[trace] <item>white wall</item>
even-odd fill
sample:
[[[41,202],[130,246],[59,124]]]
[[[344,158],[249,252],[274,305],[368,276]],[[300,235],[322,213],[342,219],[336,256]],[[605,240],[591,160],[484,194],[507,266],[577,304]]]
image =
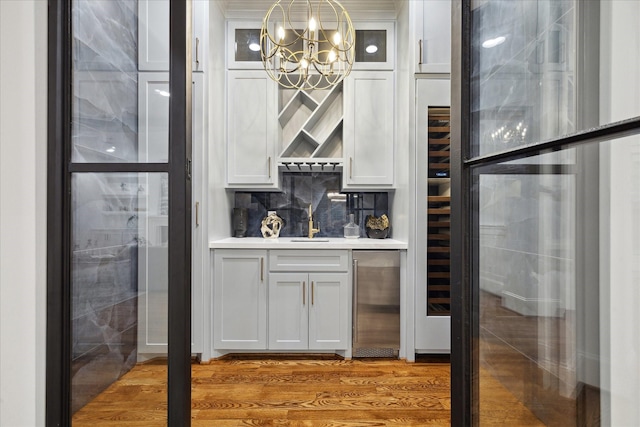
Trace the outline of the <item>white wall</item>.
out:
[[[46,279],[46,102],[47,2],[34,0],[0,0],[0,254],[0,426],[44,426]]]
[[[224,238],[231,236],[231,193],[225,189],[226,141],[225,127],[226,101],[226,87],[225,44],[226,25],[224,16],[220,8],[221,4],[217,1],[210,4],[209,25],[210,34],[209,47],[209,91],[208,95],[209,111],[209,132],[206,138],[209,145],[209,214],[208,218],[209,230],[209,240]]]
[[[403,1],[398,10],[396,25],[396,39],[395,103],[396,113],[395,136],[395,183],[396,189],[390,198],[391,206],[390,214],[394,239],[405,241],[409,242],[412,215],[411,204],[412,187],[409,182],[413,171],[410,167],[411,158],[410,154],[413,150],[413,143],[412,132],[414,128],[413,111],[414,96],[412,47],[411,43],[407,43],[414,31],[410,14],[410,6],[408,1]],[[406,274],[402,281],[401,305],[403,312],[401,328],[401,333],[403,337],[400,355],[410,361],[415,361],[414,342],[414,320],[413,306],[414,284],[413,253],[409,245],[406,269]]]
[[[410,22],[408,2],[403,1],[397,17],[396,32],[396,69],[395,106],[396,110],[395,141],[396,148],[395,155],[395,185],[396,189],[392,199],[391,216],[393,238],[407,242],[409,238],[409,221],[411,217],[409,209],[409,151],[410,137],[413,121],[409,110],[414,98],[413,86],[411,84],[413,80],[413,62],[410,58],[410,46],[405,41],[410,40]]]
[[[209,43],[210,49],[208,53],[208,91],[207,95],[208,109],[208,128],[204,143],[208,145],[208,173],[206,189],[208,206],[207,210],[208,241],[228,237],[231,232],[231,193],[225,189],[226,141],[225,133],[226,83],[225,48],[220,48],[225,46],[226,25],[220,2],[212,1],[209,6]],[[201,360],[210,360],[213,351],[211,339],[212,310],[205,310],[204,349]],[[205,258],[205,283],[211,283],[211,276],[212,260],[210,255]],[[211,288],[205,285],[204,299],[212,304]]]
[[[600,168],[601,174],[601,228],[600,308],[601,318],[601,385],[604,393],[602,403],[602,425],[623,426],[640,426],[640,407],[637,402],[640,397],[640,313],[637,308],[640,301],[640,228],[638,224],[640,212],[640,135],[602,147]],[[640,115],[640,27],[640,3],[636,0],[602,2],[601,19],[601,86],[600,90],[601,108],[600,113],[602,124]]]

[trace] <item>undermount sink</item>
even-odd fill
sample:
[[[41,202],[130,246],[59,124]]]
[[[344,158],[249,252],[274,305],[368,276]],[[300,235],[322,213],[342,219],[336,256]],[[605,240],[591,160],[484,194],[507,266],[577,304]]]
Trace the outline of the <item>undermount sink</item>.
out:
[[[314,243],[325,242],[329,242],[329,239],[325,238],[311,238],[313,239],[305,238],[294,238],[293,237],[292,242],[309,242]]]

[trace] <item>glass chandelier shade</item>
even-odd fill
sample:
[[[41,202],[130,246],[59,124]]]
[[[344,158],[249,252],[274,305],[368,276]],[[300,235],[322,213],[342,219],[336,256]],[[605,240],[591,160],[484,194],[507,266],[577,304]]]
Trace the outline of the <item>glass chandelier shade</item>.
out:
[[[339,2],[334,0],[277,0],[266,13],[261,29],[260,48],[263,65],[269,76],[283,87],[307,90],[316,89],[326,89],[339,83],[350,73],[355,57],[355,31],[349,14]]]

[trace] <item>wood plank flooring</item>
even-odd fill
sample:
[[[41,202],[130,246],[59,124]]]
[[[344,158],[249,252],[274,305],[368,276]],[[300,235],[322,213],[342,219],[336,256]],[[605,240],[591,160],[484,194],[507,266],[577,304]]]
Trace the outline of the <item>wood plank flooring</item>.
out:
[[[323,357],[284,357],[270,358],[262,357],[229,357],[212,361],[207,364],[194,364],[192,371],[192,426],[326,426],[446,426],[450,424],[450,366],[447,360],[438,359],[415,363],[407,363],[401,360],[371,359],[346,360]],[[149,363],[137,366],[73,416],[73,426],[166,426],[166,365]],[[496,426],[508,420],[511,425],[538,425],[534,417],[496,381],[491,394],[495,399],[491,407],[481,404],[481,408],[492,411],[486,419],[494,421]]]

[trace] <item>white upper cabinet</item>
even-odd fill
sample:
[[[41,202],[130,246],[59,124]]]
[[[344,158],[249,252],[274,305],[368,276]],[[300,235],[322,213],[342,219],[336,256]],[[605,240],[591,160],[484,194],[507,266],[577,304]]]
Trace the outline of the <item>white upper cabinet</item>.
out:
[[[227,24],[227,131],[227,188],[258,189],[278,189],[278,168],[290,170],[323,170],[330,168],[343,167],[343,188],[365,190],[388,189],[394,186],[395,86],[394,74],[395,60],[395,23],[391,21],[356,23],[356,60],[353,71],[342,83],[330,89],[305,91],[279,88],[263,69],[260,52],[260,22],[229,20]]]
[[[278,188],[278,176],[276,163],[277,113],[276,88],[275,84],[264,71],[230,70],[227,77],[227,186],[238,188]]]
[[[355,61],[353,67],[354,70],[393,70],[395,66],[395,27],[394,22],[379,22],[371,23],[355,22],[354,25],[356,32],[356,52]]]
[[[417,57],[416,72],[421,73],[450,73],[451,55],[451,0],[426,0],[422,1],[411,2],[415,8],[418,32],[417,36],[418,40],[417,46],[418,52]]]
[[[169,0],[138,0],[138,59],[140,71],[169,71]],[[192,12],[193,17],[192,54],[192,71],[205,71],[205,53],[207,49],[207,43],[208,1],[202,0],[194,0]]]
[[[263,69],[263,66],[260,51],[260,41],[261,23],[250,21],[227,21],[227,69]]]
[[[394,185],[394,124],[395,120],[394,75],[393,71],[354,71],[344,82],[346,98],[344,124],[344,142],[345,162],[343,170],[343,189],[362,189],[387,188]]]

